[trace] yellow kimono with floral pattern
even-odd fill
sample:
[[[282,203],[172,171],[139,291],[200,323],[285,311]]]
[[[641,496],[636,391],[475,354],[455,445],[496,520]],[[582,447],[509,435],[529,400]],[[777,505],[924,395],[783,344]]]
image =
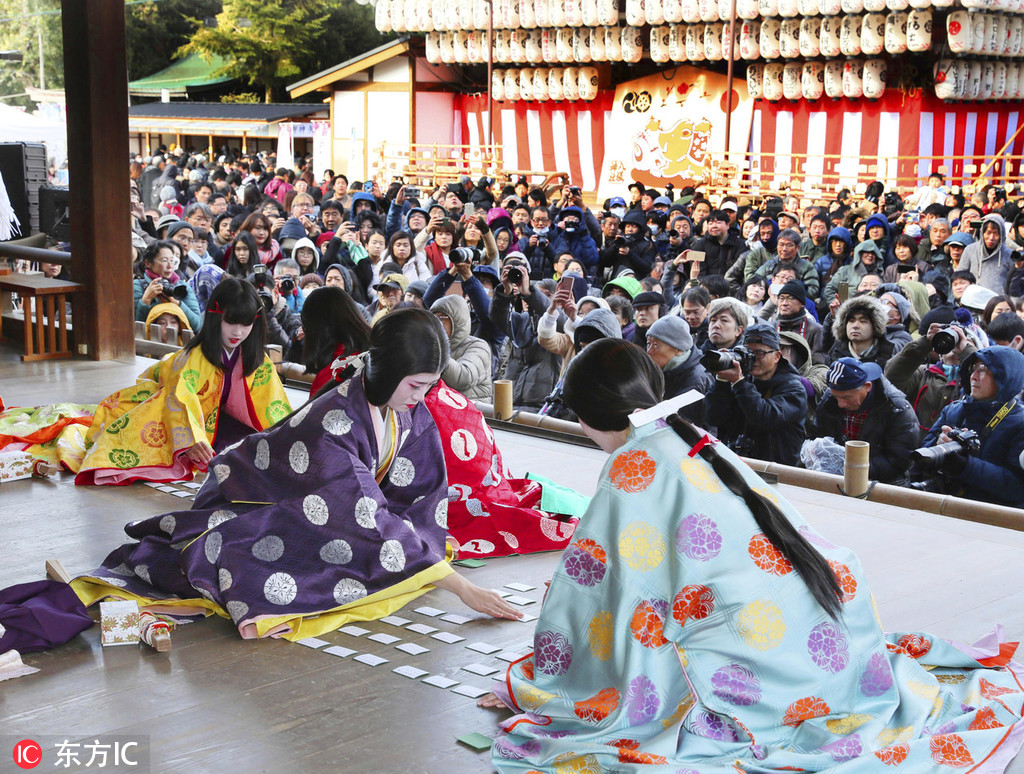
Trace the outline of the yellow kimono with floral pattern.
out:
[[[88,432],[85,455],[78,465],[69,465],[77,475],[76,484],[127,484],[137,480],[159,481],[190,480],[197,468],[183,453],[203,439],[215,447],[224,378],[234,378],[238,384],[231,391],[232,416],[255,430],[264,430],[291,412],[282,383],[268,358],[249,377],[242,377],[240,364],[228,375],[207,360],[198,347],[190,351],[182,350],[166,356],[140,376],[135,385],[118,391],[100,403]]]

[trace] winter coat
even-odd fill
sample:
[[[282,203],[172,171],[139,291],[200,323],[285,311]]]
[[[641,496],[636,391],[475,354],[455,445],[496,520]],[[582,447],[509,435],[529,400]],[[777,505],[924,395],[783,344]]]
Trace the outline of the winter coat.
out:
[[[812,356],[812,351],[806,340],[796,332],[780,330],[780,339],[783,345],[790,345],[795,351],[795,361],[791,361],[803,380],[808,394],[808,421],[813,420],[813,411],[827,388],[826,376],[829,368],[827,364],[815,362]]]
[[[944,407],[959,397],[959,380],[956,374],[953,379],[948,379],[942,365],[927,362],[933,343],[925,335],[904,347],[889,360],[885,367],[885,375],[907,398],[916,412],[921,430],[927,432],[934,424]],[[962,357],[965,358],[976,351],[972,344],[967,344]]]
[[[872,240],[865,240],[855,248],[853,261],[839,268],[827,283],[822,294],[823,303],[830,303],[837,293],[840,285],[844,283],[848,284],[851,293],[855,291],[863,277],[869,273],[881,275],[883,271],[883,260],[881,251],[874,244]],[[876,257],[875,263],[869,266],[861,260],[861,256],[865,250],[870,250],[875,253]]]
[[[669,361],[663,369],[665,381],[664,398],[666,400],[682,394],[692,389],[706,396],[715,384],[713,376],[708,373],[700,361],[703,354],[702,350],[695,346],[686,354],[682,354]],[[704,421],[704,399],[690,404],[681,411],[682,415],[700,427]]]
[[[183,281],[171,282],[175,287],[182,286],[188,290],[187,296],[180,300],[180,306],[188,321],[192,331],[198,331],[202,323],[203,315],[200,310],[197,297],[191,287]],[[141,301],[145,291],[152,282],[152,278],[147,276],[143,278],[136,278],[133,283],[135,320],[145,322],[153,307],[163,302],[159,297],[151,304],[145,304]]]
[[[609,276],[616,277],[625,269],[631,270],[637,278],[646,277],[650,272],[657,254],[656,248],[649,236],[649,229],[646,224],[642,213],[637,210],[632,210],[624,216],[622,224],[633,223],[639,227],[639,231],[633,235],[622,237],[629,251],[624,255],[619,252],[619,247],[614,244],[610,244],[599,251],[599,271],[611,269]]]
[[[470,335],[471,324],[469,307],[464,298],[457,295],[446,295],[433,303],[429,310],[436,314],[440,312],[448,316],[452,323],[452,333],[449,339],[450,351],[450,358],[442,373],[442,377],[447,384],[472,400],[491,401],[492,397],[491,378],[491,349],[485,340]]]
[[[736,452],[759,460],[776,462],[788,465],[798,465],[800,447],[805,439],[804,421],[807,411],[807,395],[799,374],[792,364],[782,358],[772,378],[762,381],[743,378],[734,384],[717,380],[706,399],[705,410],[708,424],[717,427],[717,436]]]
[[[869,475],[871,479],[885,483],[894,483],[903,477],[909,465],[909,455],[918,445],[920,434],[917,418],[912,407],[902,392],[883,376],[873,382],[871,391],[865,400],[867,404],[867,414],[856,438],[843,436],[844,412],[838,405],[830,390],[825,393],[817,407],[811,437],[832,437],[840,446],[848,440],[861,440],[870,444],[870,462]]]
[[[850,231],[844,227],[835,227],[829,232],[826,242],[826,253],[815,260],[815,267],[819,274],[820,285],[826,289],[822,296],[822,301],[826,304],[831,301],[832,296],[827,295],[827,290],[832,277],[844,266],[849,265],[853,259],[853,246]],[[841,256],[832,255],[830,247],[834,240],[840,240],[844,245],[844,250]]]
[[[746,254],[744,263],[743,276],[744,282],[750,279],[764,265],[777,257],[777,252],[770,250],[764,245],[759,243]]]
[[[700,276],[711,275],[719,275],[724,276],[728,269],[733,265],[737,258],[746,248],[744,241],[738,233],[730,229],[723,244],[708,237],[703,237],[693,240],[690,250],[705,252],[705,259],[701,267]]]
[[[829,352],[829,361],[833,362],[842,357],[854,357],[863,362],[874,362],[884,369],[885,365],[894,352],[894,345],[886,338],[887,326],[887,314],[879,302],[871,296],[857,296],[849,299],[840,306],[831,327],[834,342]],[[872,323],[875,340],[873,346],[859,356],[854,354],[850,349],[846,330],[847,322],[854,313],[864,313]]]
[[[494,325],[509,337],[505,345],[509,353],[502,378],[511,380],[513,384],[513,405],[532,412],[540,409],[555,386],[560,366],[559,358],[541,346],[536,333],[539,319],[546,311],[549,301],[545,295],[534,286],[528,297],[505,295],[501,287],[497,288],[491,301],[489,316]]]
[[[778,256],[769,260],[754,273],[769,280],[781,267],[788,266],[794,269],[796,276],[804,285],[808,299],[817,299],[820,289],[818,273],[811,261],[799,256],[791,262],[783,262]]]
[[[982,217],[982,236],[988,223],[995,223],[1000,229],[1000,240],[992,251],[988,251],[984,243],[983,236],[964,249],[958,269],[970,271],[977,279],[978,284],[1000,294],[1004,292],[1007,284],[1007,278],[1014,268],[1011,256],[1012,251],[1007,243],[1006,226],[1002,217],[994,212]]]
[[[592,310],[582,317],[578,317],[572,334],[558,331],[556,324],[551,315],[545,314],[538,325],[538,337],[542,347],[561,358],[561,366],[559,372],[559,379],[563,378],[567,368],[575,354],[575,336],[576,332],[589,327],[594,329],[606,338],[621,338],[621,329],[614,314],[607,309],[599,308]]]
[[[978,360],[990,368],[999,390],[994,400],[978,401],[968,396],[946,406],[922,443],[924,447],[935,446],[944,425],[954,428],[968,428],[979,433],[981,444],[980,454],[969,456],[964,468],[955,478],[963,487],[962,495],[972,499],[1024,508],[1024,471],[1019,463],[1024,447],[1024,408],[1021,404],[1021,389],[1024,384],[1024,355],[1008,347],[994,346],[979,351],[964,359],[960,368],[960,385],[969,396],[970,369]],[[1007,414],[991,429],[986,428],[1001,409],[1007,405],[1012,406]]]

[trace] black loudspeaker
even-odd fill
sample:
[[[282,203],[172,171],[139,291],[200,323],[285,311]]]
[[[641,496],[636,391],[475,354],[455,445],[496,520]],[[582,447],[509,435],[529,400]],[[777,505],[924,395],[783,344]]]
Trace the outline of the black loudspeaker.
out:
[[[59,241],[64,242],[70,242],[69,209],[69,188],[60,186],[44,185],[38,189],[39,211],[39,230]]]
[[[20,223],[21,237],[26,237],[39,232],[39,187],[47,182],[46,168],[47,160],[46,146],[41,143],[14,143],[0,143],[0,172],[11,203]]]

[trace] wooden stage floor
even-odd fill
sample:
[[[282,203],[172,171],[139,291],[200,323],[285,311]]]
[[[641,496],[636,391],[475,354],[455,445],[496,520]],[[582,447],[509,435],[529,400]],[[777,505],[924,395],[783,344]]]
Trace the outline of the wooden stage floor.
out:
[[[62,740],[111,742],[124,737],[140,738],[154,772],[379,772],[439,774],[491,771],[488,755],[458,744],[455,737],[475,731],[493,737],[498,713],[477,708],[472,698],[393,673],[406,664],[459,682],[459,686],[487,688],[493,679],[463,670],[470,664],[504,668],[506,661],[465,647],[478,641],[512,651],[530,645],[534,624],[480,619],[449,593],[434,589],[397,615],[466,638],[450,644],[378,620],[361,628],[401,639],[388,644],[336,631],[321,638],[333,645],[388,659],[377,667],[286,641],[243,641],[225,619],[211,619],[176,629],[170,654],[159,654],[145,646],[100,647],[98,626],[56,650],[24,657],[39,673],[0,684],[0,772],[17,771],[8,752],[18,739],[34,738],[47,748]],[[862,559],[885,626],[894,630],[922,630],[960,641],[972,641],[1002,622],[1010,639],[1024,637],[1024,597],[1019,570],[1024,552],[1024,533],[784,486],[779,489],[832,541],[852,547]],[[58,556],[72,574],[93,568],[122,540],[124,523],[186,506],[189,501],[139,484],[123,488],[76,488],[66,474],[53,480],[18,481],[0,486],[0,587],[42,578],[45,559]],[[66,400],[97,402],[118,387],[131,383],[149,361],[20,363],[13,349],[0,347],[0,394],[9,406]],[[517,476],[533,469],[589,494],[604,461],[600,451],[500,431],[496,436],[508,465]],[[491,560],[482,568],[460,570],[477,583],[497,588],[514,581],[536,587],[521,596],[537,600],[523,611],[539,613],[542,588],[558,560],[555,553]],[[429,617],[412,610],[425,605],[472,618],[464,625]],[[415,657],[396,648],[403,641],[430,649]]]

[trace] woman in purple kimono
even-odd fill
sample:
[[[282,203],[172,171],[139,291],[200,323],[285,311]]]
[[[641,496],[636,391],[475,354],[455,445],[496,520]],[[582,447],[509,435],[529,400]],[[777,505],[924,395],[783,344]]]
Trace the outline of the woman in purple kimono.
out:
[[[231,618],[244,638],[274,636],[297,640],[335,629],[347,622],[385,617],[434,585],[456,593],[470,608],[496,617],[517,618],[521,615],[494,592],[477,587],[451,569],[446,545],[447,483],[439,434],[422,398],[436,382],[449,356],[447,339],[437,318],[423,310],[404,310],[382,319],[373,329],[368,352],[351,360],[339,384],[328,385],[314,400],[267,431],[251,435],[210,461],[211,474],[198,494],[192,510],[171,513],[127,525],[126,533],[137,541],[116,549],[97,571],[72,583],[86,605],[105,597],[135,599],[150,610],[181,616],[212,613]]]

